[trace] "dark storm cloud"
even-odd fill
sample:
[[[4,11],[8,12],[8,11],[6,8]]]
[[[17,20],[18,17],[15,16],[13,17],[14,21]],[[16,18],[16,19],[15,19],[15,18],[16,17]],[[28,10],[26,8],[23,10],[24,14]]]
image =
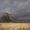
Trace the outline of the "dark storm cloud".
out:
[[[30,0],[20,0],[22,1],[17,1],[17,4],[16,15],[17,20],[18,18],[22,18],[27,19],[25,18],[30,19]]]
[[[16,1],[8,0],[0,0],[0,12],[6,12],[7,10],[8,13],[12,11],[12,9],[14,9],[16,4],[13,3]]]
[[[5,13],[3,12],[7,12],[11,14],[11,13],[15,15],[11,15],[14,16],[16,18],[17,18],[21,19],[19,18],[23,19],[21,18],[25,19],[28,18],[26,19],[30,18],[30,0],[0,0],[0,14]]]

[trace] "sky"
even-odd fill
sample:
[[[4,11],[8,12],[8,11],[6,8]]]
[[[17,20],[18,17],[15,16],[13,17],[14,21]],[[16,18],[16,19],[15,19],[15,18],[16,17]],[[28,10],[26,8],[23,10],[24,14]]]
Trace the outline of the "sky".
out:
[[[0,0],[0,16],[4,15],[2,14],[6,12],[8,12],[6,13],[12,14],[13,17],[17,19],[30,19],[30,0]]]

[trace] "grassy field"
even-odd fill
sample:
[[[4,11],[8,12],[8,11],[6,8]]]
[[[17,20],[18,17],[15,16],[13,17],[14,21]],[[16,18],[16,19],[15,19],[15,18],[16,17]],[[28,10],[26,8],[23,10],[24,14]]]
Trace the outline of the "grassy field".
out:
[[[30,23],[0,23],[0,30],[30,30]]]

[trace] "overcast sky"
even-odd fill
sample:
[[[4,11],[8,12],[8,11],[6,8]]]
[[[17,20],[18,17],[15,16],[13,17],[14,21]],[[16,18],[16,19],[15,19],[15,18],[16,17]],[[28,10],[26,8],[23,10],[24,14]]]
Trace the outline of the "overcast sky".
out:
[[[12,16],[15,16],[15,18],[20,19],[30,19],[30,0],[0,0],[0,15],[5,12],[7,12],[11,14],[15,14]]]

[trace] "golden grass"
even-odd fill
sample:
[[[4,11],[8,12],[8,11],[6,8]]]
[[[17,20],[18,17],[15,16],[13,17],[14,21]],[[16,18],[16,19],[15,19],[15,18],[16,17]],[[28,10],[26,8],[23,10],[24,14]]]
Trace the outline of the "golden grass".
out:
[[[0,29],[3,30],[25,30],[23,29],[27,30],[30,30],[30,23],[0,23]]]

